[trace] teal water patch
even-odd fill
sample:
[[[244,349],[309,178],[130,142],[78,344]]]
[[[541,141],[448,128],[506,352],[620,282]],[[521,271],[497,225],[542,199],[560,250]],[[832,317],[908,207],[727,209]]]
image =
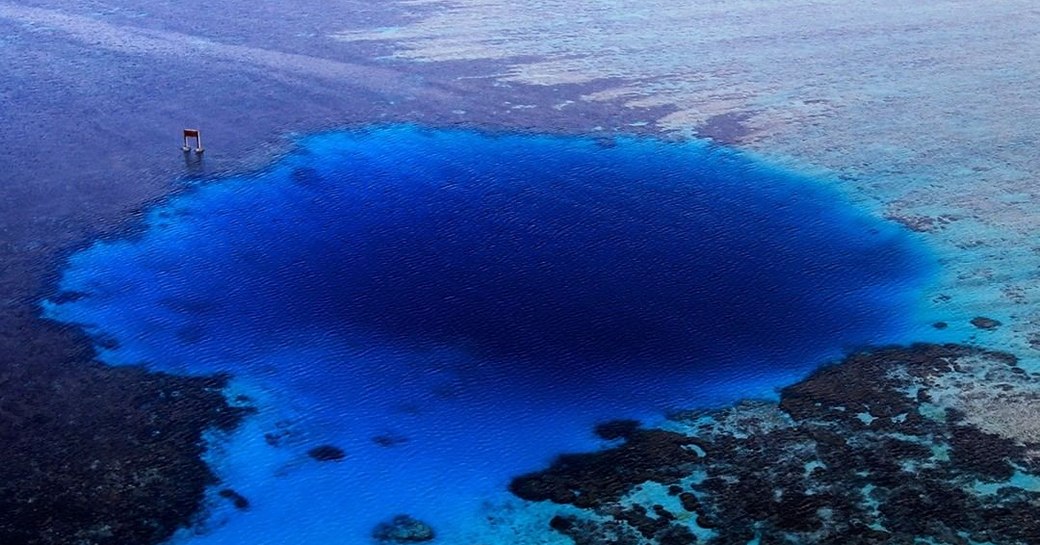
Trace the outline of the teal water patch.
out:
[[[847,348],[908,340],[916,294],[935,266],[909,233],[855,209],[824,184],[703,143],[498,134],[392,126],[311,136],[265,170],[206,183],[151,209],[133,237],[97,243],[71,257],[59,287],[78,295],[44,303],[48,317],[81,325],[96,337],[104,361],[183,373],[232,372],[263,410],[216,458],[224,480],[250,499],[250,511],[231,514],[190,540],[208,543],[368,543],[373,526],[401,512],[429,521],[442,536],[464,536],[486,502],[503,496],[510,476],[541,466],[560,451],[593,448],[600,443],[587,431],[599,420],[624,416],[651,419],[672,408],[719,404],[749,396],[764,396]],[[307,451],[332,444],[346,455],[340,461],[318,462]]]

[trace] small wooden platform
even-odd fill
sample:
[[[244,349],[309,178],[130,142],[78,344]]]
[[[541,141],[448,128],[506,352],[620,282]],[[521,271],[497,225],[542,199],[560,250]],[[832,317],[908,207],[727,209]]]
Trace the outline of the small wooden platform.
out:
[[[202,145],[200,131],[197,129],[183,129],[183,143],[182,150],[187,153],[193,149],[189,144],[189,138],[194,138],[195,140],[194,152],[199,154],[203,153],[204,149]]]

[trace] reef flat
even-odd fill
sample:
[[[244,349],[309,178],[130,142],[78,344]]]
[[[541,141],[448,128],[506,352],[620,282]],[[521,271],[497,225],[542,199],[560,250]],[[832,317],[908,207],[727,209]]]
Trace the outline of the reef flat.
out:
[[[575,506],[553,517],[547,524],[579,545],[659,543],[669,545],[700,543],[723,545],[802,543],[833,544],[918,543],[924,540],[950,544],[991,543],[1024,545],[1040,541],[1040,521],[1033,515],[1040,504],[1040,493],[1035,486],[1040,478],[1040,436],[1031,420],[1008,426],[1005,417],[1040,410],[1039,375],[1022,370],[1014,356],[961,345],[920,345],[856,353],[782,390],[779,401],[745,401],[723,409],[677,413],[658,429],[629,429],[620,433],[623,442],[598,453],[562,455],[547,469],[515,478],[510,488],[521,498]],[[975,409],[981,405],[1006,416],[980,417]]]

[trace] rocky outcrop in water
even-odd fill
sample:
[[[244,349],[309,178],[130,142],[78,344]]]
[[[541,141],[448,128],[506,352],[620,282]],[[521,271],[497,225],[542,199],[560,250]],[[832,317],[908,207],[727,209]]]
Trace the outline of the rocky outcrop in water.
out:
[[[600,452],[561,456],[548,469],[514,479],[511,491],[527,500],[548,501],[582,508],[579,516],[571,509],[552,519],[549,526],[581,545],[594,543],[743,545],[756,538],[763,544],[800,543],[829,544],[914,543],[917,538],[952,544],[988,542],[1010,545],[1040,544],[1040,494],[1034,485],[1040,477],[1040,425],[1033,416],[1040,410],[1040,380],[1022,369],[1012,355],[964,346],[923,344],[858,353],[782,390],[779,403],[748,401],[720,410],[674,414],[666,429],[633,431],[624,444]]]

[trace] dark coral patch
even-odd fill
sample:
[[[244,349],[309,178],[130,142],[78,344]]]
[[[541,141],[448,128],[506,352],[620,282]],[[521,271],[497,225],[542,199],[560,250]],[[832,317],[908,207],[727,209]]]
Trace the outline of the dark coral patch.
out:
[[[971,319],[971,324],[977,328],[986,330],[990,330],[995,329],[1002,325],[1001,321],[987,317],[979,316]]]
[[[690,545],[697,542],[697,538],[689,528],[682,526],[675,525],[667,528],[659,536],[657,541],[662,545]]]
[[[952,427],[949,441],[952,448],[950,455],[951,461],[955,466],[964,471],[977,474],[981,478],[987,480],[1007,480],[1015,473],[1010,460],[1021,460],[1026,457],[1026,449],[994,434],[984,432],[972,426],[957,425]]]
[[[229,500],[237,509],[244,510],[250,508],[250,503],[248,499],[233,489],[226,488],[221,490],[217,493],[220,497]]]
[[[636,420],[624,419],[619,420],[614,420],[598,424],[594,429],[594,433],[599,437],[606,440],[627,439],[631,437],[639,428],[640,422]]]
[[[390,521],[381,523],[373,529],[373,538],[380,543],[392,544],[428,542],[434,539],[435,533],[432,527],[425,523],[406,514],[394,516]]]
[[[318,461],[324,462],[341,461],[346,457],[346,453],[340,448],[333,445],[320,445],[307,451],[308,456]]]
[[[519,497],[534,501],[548,500],[558,503],[567,503],[582,507],[598,507],[617,500],[635,486],[647,481],[674,482],[689,472],[688,465],[700,458],[692,446],[701,443],[698,439],[667,431],[657,430],[636,430],[622,445],[596,453],[562,455],[547,470],[518,477],[511,482],[510,490]]]
[[[404,436],[393,434],[382,434],[372,437],[372,441],[380,447],[388,448],[398,446],[407,442],[408,442],[408,438]]]

